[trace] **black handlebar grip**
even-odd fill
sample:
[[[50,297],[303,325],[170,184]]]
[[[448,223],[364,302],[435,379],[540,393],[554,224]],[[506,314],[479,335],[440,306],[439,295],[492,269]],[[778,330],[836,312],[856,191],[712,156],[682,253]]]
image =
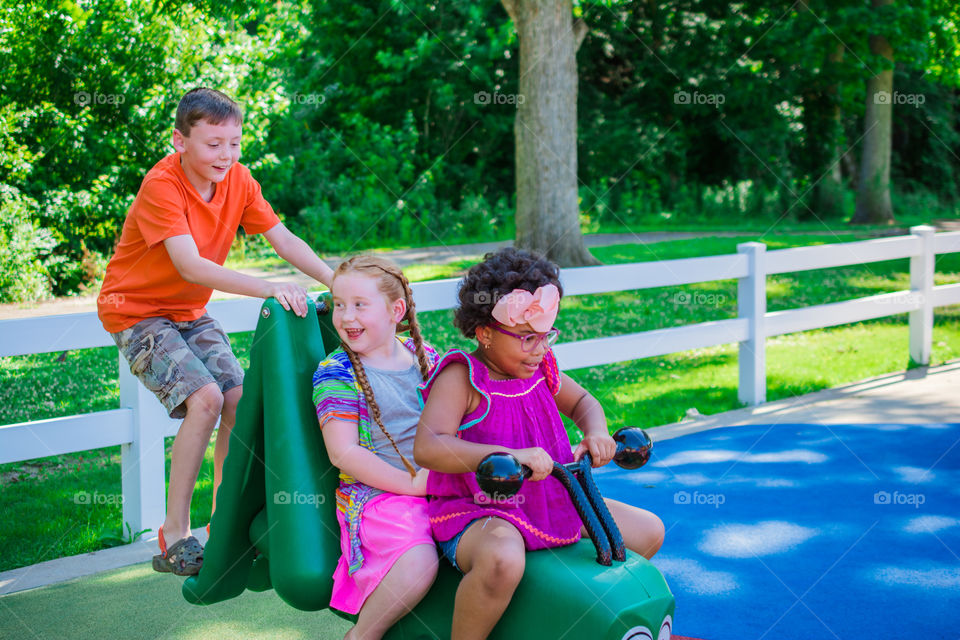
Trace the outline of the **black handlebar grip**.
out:
[[[592,461],[588,451],[583,456],[579,462],[579,468],[576,476],[602,527],[610,544],[613,559],[619,562],[626,561],[626,550],[622,535],[600,492],[593,478],[591,469]]]
[[[592,508],[589,500],[581,487],[569,469],[559,463],[555,463],[551,475],[559,480],[568,492],[575,507],[588,533],[593,541],[597,554],[597,562],[605,566],[610,566],[612,562],[612,553],[610,541],[604,531],[602,526]]]

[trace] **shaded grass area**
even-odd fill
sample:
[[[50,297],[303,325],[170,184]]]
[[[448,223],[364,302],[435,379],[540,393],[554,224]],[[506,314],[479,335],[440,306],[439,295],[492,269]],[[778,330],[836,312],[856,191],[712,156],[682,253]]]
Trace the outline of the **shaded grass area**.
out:
[[[700,215],[700,211],[685,211],[663,212],[674,214],[627,224],[616,221],[604,220],[588,225],[587,232],[592,233],[635,233],[663,231],[664,221],[669,220],[670,231],[690,231],[699,232],[708,228],[715,231],[751,232],[776,235],[812,233],[834,234],[840,236],[851,233],[890,233],[891,227],[885,224],[851,224],[855,207],[854,192],[846,192],[844,208],[847,213],[838,218],[806,218],[788,215],[776,217],[744,215],[737,213],[720,218]],[[957,206],[937,202],[924,193],[899,192],[894,195],[897,206],[896,227],[906,234],[913,225],[934,225],[938,219],[952,220],[958,216]],[[805,207],[799,206],[794,212],[804,211]]]
[[[130,532],[121,529],[122,506],[120,451],[118,446],[8,465],[0,491],[0,506],[5,516],[0,527],[0,571],[38,563],[55,558],[79,554],[130,542]],[[208,523],[212,507],[213,481],[213,444],[207,449],[199,474],[191,509],[191,520],[194,527]],[[167,438],[165,442],[166,477],[169,478],[170,460],[173,438]]]
[[[327,610],[320,612],[303,612],[286,605],[272,590],[263,593],[245,592],[237,598],[209,606],[190,605],[181,597],[181,579],[168,574],[157,574],[146,564],[140,564],[64,583],[0,597],[0,638],[96,640],[118,637],[128,640],[178,640],[218,640],[222,638],[242,638],[246,640],[339,640],[351,625]]]
[[[7,517],[0,519],[0,571],[108,546],[121,532],[119,447],[115,447],[0,466],[0,508]],[[677,422],[692,408],[705,415],[737,408],[737,345],[724,345],[682,353],[571,371],[567,373],[599,398],[606,409],[611,429],[628,424],[648,427]],[[772,401],[908,368],[908,335],[905,314],[863,323],[772,338],[767,340],[768,398]],[[116,348],[103,348],[0,359],[0,425],[115,408],[119,401]],[[624,334],[736,317],[736,280],[724,280],[692,286],[670,287],[565,298],[557,323],[562,342]],[[768,307],[771,311],[836,301],[910,288],[907,259],[858,266],[779,275],[768,277]],[[734,253],[738,244],[753,238],[711,238],[598,248],[593,251],[602,262],[613,264]],[[935,366],[960,355],[960,311],[957,307],[937,310],[932,362]],[[424,334],[437,348],[473,347],[452,325],[452,310],[420,314]],[[193,527],[205,524],[209,518],[212,486],[212,445],[201,470],[191,512]],[[420,280],[457,276],[474,262],[465,260],[447,266],[419,265],[405,269],[411,279]],[[819,236],[764,236],[769,249],[837,242],[838,238]],[[938,256],[936,284],[960,281],[960,255]],[[247,367],[252,332],[230,335],[241,365]],[[571,439],[579,440],[579,431],[571,430]]]

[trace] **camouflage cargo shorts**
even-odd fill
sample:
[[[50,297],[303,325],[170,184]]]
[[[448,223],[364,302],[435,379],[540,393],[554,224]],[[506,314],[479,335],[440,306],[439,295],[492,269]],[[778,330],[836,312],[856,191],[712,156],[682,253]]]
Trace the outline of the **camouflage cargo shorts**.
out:
[[[203,386],[215,382],[223,392],[242,384],[243,370],[232,351],[229,339],[218,322],[205,313],[200,319],[188,322],[175,322],[162,317],[145,319],[122,331],[111,334],[119,349],[130,365],[130,370],[161,402],[172,418],[183,418],[186,414],[186,399]]]

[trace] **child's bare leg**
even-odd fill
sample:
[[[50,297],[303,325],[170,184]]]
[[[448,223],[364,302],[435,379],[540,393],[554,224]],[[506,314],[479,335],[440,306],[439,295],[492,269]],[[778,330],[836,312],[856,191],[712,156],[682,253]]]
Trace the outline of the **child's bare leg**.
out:
[[[509,604],[515,590],[523,575],[525,567],[525,548],[522,536],[513,525],[499,518],[478,521],[465,531],[459,543],[456,554],[457,564],[465,573],[456,593],[451,640],[483,639],[487,637]]]
[[[242,393],[242,385],[230,389],[223,393],[223,404],[214,452],[214,472],[212,513],[216,508],[216,494],[222,479],[222,472],[224,461],[228,452],[230,434],[235,423],[237,406]]]
[[[164,537],[169,547],[174,542],[189,535],[190,520],[189,515],[190,505],[199,470],[213,430],[220,415],[223,405],[223,395],[215,382],[202,387],[188,397],[186,401],[187,413],[174,441],[171,457],[171,464],[166,517],[164,524]]]
[[[603,498],[624,539],[625,546],[649,559],[655,555],[663,543],[664,537],[664,526],[659,517],[649,511],[614,500]],[[581,528],[581,535],[587,536],[586,528]]]
[[[401,556],[366,600],[360,611],[357,623],[345,636],[345,640],[380,640],[390,627],[415,607],[426,594],[436,577],[438,566],[438,560],[435,546],[423,544],[412,547]]]

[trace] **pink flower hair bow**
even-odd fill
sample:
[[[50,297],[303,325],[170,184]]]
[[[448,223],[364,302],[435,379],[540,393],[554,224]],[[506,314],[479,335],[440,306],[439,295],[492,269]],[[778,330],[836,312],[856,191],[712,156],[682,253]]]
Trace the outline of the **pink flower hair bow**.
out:
[[[512,327],[521,324],[528,323],[536,332],[543,333],[551,329],[558,313],[560,295],[557,287],[552,283],[538,288],[534,293],[521,289],[515,289],[510,293],[501,297],[494,306],[492,316],[504,326]]]

